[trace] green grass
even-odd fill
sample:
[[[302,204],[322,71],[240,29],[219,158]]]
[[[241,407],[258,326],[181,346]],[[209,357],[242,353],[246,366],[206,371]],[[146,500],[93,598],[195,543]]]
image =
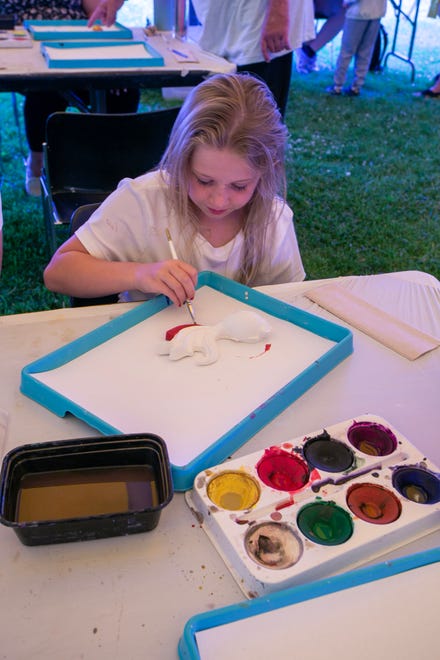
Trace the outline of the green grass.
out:
[[[295,211],[298,237],[308,277],[317,278],[337,275],[374,273],[405,269],[422,269],[440,277],[440,218],[438,174],[440,163],[438,123],[440,116],[440,102],[414,97],[401,75],[389,73],[371,77],[361,98],[338,98],[325,96],[321,91],[332,76],[320,75],[318,93],[315,80],[300,80],[300,90],[292,95],[287,121],[291,135],[288,159],[289,181],[289,201]]]
[[[322,70],[309,76],[293,75],[286,121],[290,134],[287,158],[288,200],[295,213],[297,234],[308,279],[353,274],[365,274],[412,269],[426,270],[440,279],[440,130],[440,101],[414,97],[413,92],[428,85],[434,74],[440,71],[439,55],[436,44],[438,28],[434,21],[420,20],[414,58],[417,69],[416,84],[411,85],[409,66],[391,57],[386,70],[380,74],[369,74],[362,96],[358,98],[328,97],[323,90],[332,82],[332,69],[338,46],[320,57]],[[0,281],[0,314],[12,314],[68,306],[67,298],[47,292],[42,281],[42,273],[48,259],[41,202],[26,196],[23,187],[23,156],[14,119],[10,94],[1,94],[0,99],[1,127],[2,189],[4,220],[4,248],[3,269]],[[142,110],[165,105],[158,91],[147,91],[142,96]],[[66,233],[59,232],[60,242]]]

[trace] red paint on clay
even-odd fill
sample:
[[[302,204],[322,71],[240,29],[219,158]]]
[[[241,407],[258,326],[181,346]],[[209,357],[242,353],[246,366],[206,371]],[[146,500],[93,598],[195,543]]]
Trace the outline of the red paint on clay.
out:
[[[166,331],[165,337],[166,341],[171,341],[182,329],[199,325],[200,324],[196,324],[190,323],[192,324],[184,324],[176,326]]]

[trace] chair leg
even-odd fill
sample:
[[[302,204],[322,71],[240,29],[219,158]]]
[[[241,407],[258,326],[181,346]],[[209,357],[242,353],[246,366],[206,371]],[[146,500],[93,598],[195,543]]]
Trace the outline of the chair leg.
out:
[[[53,224],[49,218],[48,220],[46,214],[44,214],[46,232],[46,236],[49,258],[51,258],[54,253],[56,249],[56,242],[55,229]]]
[[[17,130],[18,137],[20,150],[22,154],[24,160],[26,160],[27,156],[24,148],[23,141],[19,112],[17,100],[17,96],[15,92],[12,92],[11,95],[12,99],[13,113],[16,126]]]
[[[47,171],[47,144],[43,142],[43,170],[41,178],[40,176],[41,196],[47,243],[49,254],[49,260],[56,250],[56,237],[52,203],[52,198],[50,190],[50,185],[48,181],[46,181],[45,175]]]
[[[56,249],[56,241],[55,228],[50,207],[51,201],[40,178],[41,192],[41,196],[43,208],[43,213],[45,228],[46,238],[46,242],[48,250],[48,255],[50,259],[54,253]]]

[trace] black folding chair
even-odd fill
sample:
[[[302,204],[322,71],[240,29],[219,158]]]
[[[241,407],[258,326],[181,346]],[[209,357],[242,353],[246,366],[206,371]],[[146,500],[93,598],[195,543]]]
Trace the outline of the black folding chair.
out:
[[[75,209],[85,204],[100,203],[116,188],[120,180],[126,177],[134,178],[148,171],[157,165],[166,147],[170,132],[180,108],[176,107],[141,113],[112,114],[66,112],[54,113],[48,119],[46,125],[46,138],[43,148],[44,165],[41,180],[43,209],[48,242],[51,254],[56,250],[55,225],[68,224]]]
[[[71,217],[69,229],[69,235],[73,235],[78,228],[87,221],[94,211],[99,207],[100,203],[92,203],[90,204],[86,204],[79,207],[74,211]],[[118,294],[113,294],[111,295],[89,298],[70,297],[70,302],[72,307],[92,306],[93,305],[110,304],[118,302]]]

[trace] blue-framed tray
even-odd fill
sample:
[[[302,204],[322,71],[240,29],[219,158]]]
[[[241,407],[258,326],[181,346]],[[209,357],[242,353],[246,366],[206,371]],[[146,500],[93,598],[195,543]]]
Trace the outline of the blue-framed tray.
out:
[[[98,21],[91,27],[87,27],[88,20],[25,20],[23,25],[29,32],[34,40],[38,41],[53,40],[78,40],[89,39],[93,40],[104,39],[132,39],[132,31],[128,28],[117,22],[113,25],[109,27],[103,25]]]
[[[41,52],[46,61],[49,68],[72,68],[77,69],[88,68],[117,68],[160,67],[164,65],[164,58],[146,42],[140,41],[123,42],[119,41],[69,41],[65,42],[59,41],[41,42]]]
[[[440,575],[440,547],[438,547],[351,571],[326,579],[295,587],[266,596],[195,615],[186,624],[178,645],[178,652],[180,660],[216,660],[227,657],[258,658],[306,658],[337,657],[341,659],[381,657],[415,657],[419,660],[427,660],[436,656],[437,640],[437,586]],[[408,611],[409,602],[417,604],[416,611],[412,608]]]
[[[157,296],[59,349],[23,367],[21,378],[21,392],[60,416],[71,413],[104,434],[139,432],[154,432],[166,441],[170,457],[175,491],[191,489],[195,475],[202,470],[223,461],[350,354],[354,350],[350,330],[211,272],[206,271],[199,274],[195,303],[198,324],[215,325],[231,313],[250,308],[268,319],[273,331],[267,340],[272,343],[246,344],[222,340],[219,344],[220,358],[209,366],[199,366],[189,357],[175,362],[158,352],[157,347],[168,329],[190,321],[186,308],[171,306],[165,296]]]

